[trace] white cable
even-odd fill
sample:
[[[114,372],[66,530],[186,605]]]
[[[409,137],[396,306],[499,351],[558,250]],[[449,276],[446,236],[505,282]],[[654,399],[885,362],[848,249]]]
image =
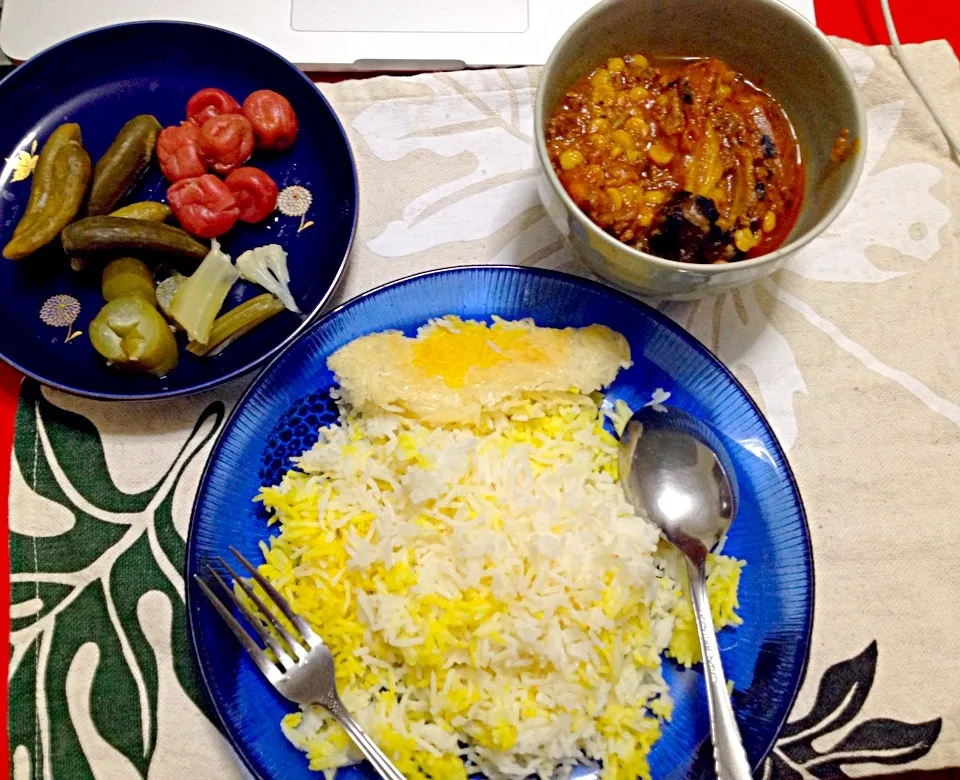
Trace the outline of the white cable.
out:
[[[921,98],[946,139],[953,152],[957,162],[960,163],[960,138],[951,130],[946,121],[935,107],[933,101],[910,65],[905,52],[901,46],[893,20],[888,0],[880,0],[883,14],[894,54],[905,74]]]

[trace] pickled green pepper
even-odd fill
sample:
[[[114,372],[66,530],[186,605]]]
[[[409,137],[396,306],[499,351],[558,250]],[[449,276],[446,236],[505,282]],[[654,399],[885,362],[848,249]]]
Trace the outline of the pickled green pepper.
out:
[[[82,204],[91,175],[91,161],[82,144],[79,126],[71,123],[60,126],[53,132],[41,151],[27,205],[23,216],[14,231],[14,236],[3,249],[2,255],[9,260],[20,260],[47,245],[74,219]]]
[[[176,341],[165,319],[150,303],[139,297],[125,296],[108,301],[89,326],[89,335],[94,348],[115,367],[163,377],[176,367],[179,357]]]

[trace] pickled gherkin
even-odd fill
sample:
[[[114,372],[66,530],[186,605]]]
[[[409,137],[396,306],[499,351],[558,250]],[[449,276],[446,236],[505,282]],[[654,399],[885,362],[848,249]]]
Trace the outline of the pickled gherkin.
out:
[[[152,257],[160,255],[189,258],[199,260],[206,256],[209,249],[177,227],[149,220],[108,216],[82,218],[62,230],[61,239],[64,249],[69,255],[82,257],[104,253],[118,253],[145,254]]]
[[[158,135],[162,128],[157,119],[151,115],[139,115],[126,122],[108,149],[96,164],[87,209],[89,216],[107,215],[129,191],[148,167],[153,157]]]
[[[160,202],[150,201],[143,201],[130,204],[111,212],[108,216],[159,222],[166,222],[170,217],[172,212],[169,206]]]
[[[102,275],[102,293],[105,300],[110,301],[116,298],[127,296],[140,297],[155,306],[157,301],[155,291],[153,274],[145,263],[135,258],[129,257],[123,257],[112,261],[105,266]]]

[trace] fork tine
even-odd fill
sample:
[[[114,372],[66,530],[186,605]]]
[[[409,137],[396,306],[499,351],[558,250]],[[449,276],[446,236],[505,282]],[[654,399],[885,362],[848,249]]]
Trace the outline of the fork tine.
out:
[[[286,651],[284,647],[273,638],[269,632],[249,609],[239,598],[233,590],[213,567],[208,565],[209,572],[217,581],[246,620],[254,629],[266,646],[273,650],[284,667],[288,669],[293,668],[296,663]],[[217,558],[231,574],[236,582],[240,583],[239,579],[222,558]],[[256,605],[262,612],[266,612],[261,602]],[[282,636],[287,639],[286,632],[281,632]]]
[[[285,649],[289,649],[298,659],[306,658],[306,651],[304,643],[297,637],[291,634],[273,612],[267,607],[248,582],[239,575],[221,556],[217,558],[248,597],[254,602],[261,614],[266,617],[285,643]]]
[[[200,588],[216,610],[224,620],[261,671],[269,680],[273,681],[279,676],[280,671],[268,658],[265,653],[249,636],[243,628],[199,575],[195,573],[194,578]]]
[[[298,629],[309,647],[311,641],[322,643],[322,639],[315,633],[303,619],[294,612],[287,602],[268,580],[231,545],[230,550],[258,583],[291,623]]]
[[[291,649],[301,645],[300,641],[287,630],[272,611],[267,607],[246,580],[241,577],[221,556],[217,558],[245,593],[254,603],[258,609],[270,622],[286,643]]]

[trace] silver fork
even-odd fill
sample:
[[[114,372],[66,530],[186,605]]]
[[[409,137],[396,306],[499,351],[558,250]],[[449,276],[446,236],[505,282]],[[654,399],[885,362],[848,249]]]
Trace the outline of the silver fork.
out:
[[[305,620],[298,616],[275,588],[234,547],[231,551],[299,633],[299,637],[293,636],[264,604],[251,587],[220,557],[219,562],[256,606],[261,616],[269,622],[283,640],[279,643],[263,625],[260,619],[248,609],[215,569],[208,565],[208,569],[246,620],[255,630],[266,646],[276,655],[277,663],[270,659],[267,654],[250,636],[199,575],[194,575],[196,582],[270,683],[286,698],[302,705],[317,704],[323,707],[336,719],[374,768],[384,780],[406,780],[345,708],[336,689],[334,659],[322,638],[313,631]]]

